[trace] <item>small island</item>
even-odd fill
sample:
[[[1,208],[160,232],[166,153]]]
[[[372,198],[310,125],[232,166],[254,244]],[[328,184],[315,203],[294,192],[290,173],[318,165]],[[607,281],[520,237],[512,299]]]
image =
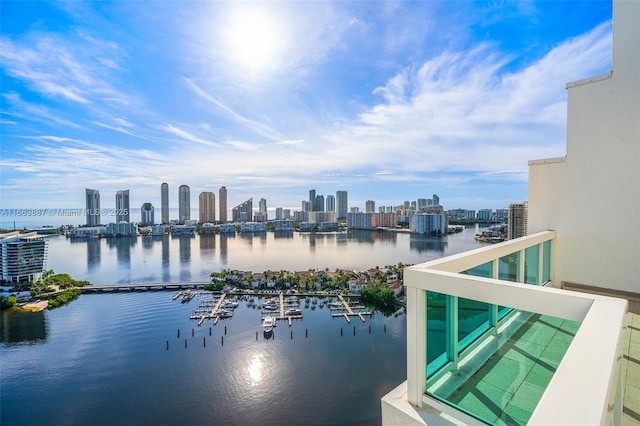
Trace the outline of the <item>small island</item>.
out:
[[[43,271],[42,277],[33,282],[29,287],[32,300],[25,304],[20,306],[22,309],[30,311],[39,311],[46,308],[53,309],[64,305],[76,299],[81,294],[80,287],[91,285],[88,281],[75,280],[65,273],[57,274],[52,270]],[[19,305],[16,296],[9,296],[7,297],[0,297],[0,309],[7,309]]]

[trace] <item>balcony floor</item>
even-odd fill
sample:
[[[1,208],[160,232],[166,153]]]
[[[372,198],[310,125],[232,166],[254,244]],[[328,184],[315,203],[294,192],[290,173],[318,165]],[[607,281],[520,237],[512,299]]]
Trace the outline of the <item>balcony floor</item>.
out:
[[[515,335],[468,380],[463,386],[451,395],[449,401],[489,423],[500,425],[522,425],[527,423],[545,389],[579,327],[579,323],[542,315],[535,315],[526,322]],[[622,373],[625,380],[625,392],[623,412],[623,426],[640,426],[640,314],[628,313],[627,324],[623,337],[623,354]]]
[[[542,315],[534,315],[527,321],[522,326],[507,343],[480,368],[466,383],[448,398],[450,402],[492,424],[525,425],[528,421],[579,327],[580,323]]]

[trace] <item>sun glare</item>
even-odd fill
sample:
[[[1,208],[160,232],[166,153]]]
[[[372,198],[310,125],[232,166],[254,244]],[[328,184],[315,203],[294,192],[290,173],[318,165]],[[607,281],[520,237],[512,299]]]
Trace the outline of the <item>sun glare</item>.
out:
[[[248,367],[248,371],[249,375],[252,385],[259,383],[262,379],[263,373],[263,363],[262,358],[258,356],[254,356],[251,361]]]
[[[279,65],[285,46],[285,39],[283,35],[283,28],[274,15],[267,10],[261,9],[241,9],[232,16],[224,32],[225,42],[228,48],[231,58],[235,63],[246,71],[256,74],[268,72]]]

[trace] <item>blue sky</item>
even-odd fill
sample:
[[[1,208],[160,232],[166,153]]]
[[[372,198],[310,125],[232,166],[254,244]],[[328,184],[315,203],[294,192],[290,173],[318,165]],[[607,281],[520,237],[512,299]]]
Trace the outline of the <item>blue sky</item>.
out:
[[[84,188],[100,189],[103,207],[114,207],[116,190],[130,188],[132,210],[149,201],[159,208],[161,182],[169,182],[172,207],[177,207],[178,185],[189,184],[194,207],[199,193],[227,186],[229,208],[250,197],[267,199],[269,209],[280,206],[298,209],[311,188],[326,196],[340,190],[349,191],[349,205],[363,207],[366,199],[376,200],[376,205],[393,205],[438,194],[445,208],[502,208],[527,199],[527,160],[563,156],[566,148],[566,83],[611,70],[611,1],[580,1],[260,2],[152,1],[82,2],[2,1],[0,8],[1,113],[0,204],[2,208],[84,208]]]

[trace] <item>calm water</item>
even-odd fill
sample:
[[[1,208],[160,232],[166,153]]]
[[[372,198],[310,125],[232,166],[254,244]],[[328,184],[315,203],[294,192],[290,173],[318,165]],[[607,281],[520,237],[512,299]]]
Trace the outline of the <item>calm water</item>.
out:
[[[34,314],[2,313],[0,354],[1,425],[50,424],[193,424],[197,425],[380,424],[380,397],[406,379],[406,320],[403,314],[386,317],[376,312],[363,323],[355,317],[349,325],[344,318],[331,318],[326,299],[312,298],[300,305],[305,319],[294,321],[291,327],[280,321],[272,339],[264,339],[260,326],[259,297],[243,300],[231,319],[221,320],[215,327],[210,320],[200,327],[189,317],[200,302],[200,295],[186,305],[172,299],[173,292],[87,294],[63,308]],[[213,237],[73,241],[57,237],[50,239],[48,268],[96,283],[158,281],[206,280],[210,271],[228,268],[257,271],[266,269],[351,268],[362,269],[378,265],[420,262],[477,247],[473,229],[441,239],[419,238],[411,235],[373,232],[323,235],[294,235],[277,239],[271,232],[263,236],[225,238]]]
[[[150,237],[99,239],[68,239],[64,237],[49,237],[47,268],[60,272],[67,272],[77,279],[88,280],[95,284],[151,282],[208,281],[210,272],[226,269],[234,269],[250,271],[281,270],[334,269],[338,268],[363,270],[373,267],[400,263],[418,263],[480,247],[481,243],[474,241],[475,229],[468,229],[461,233],[439,238],[392,232],[353,231],[331,234],[316,234],[294,233],[276,234],[270,232],[232,236],[219,235]]]

